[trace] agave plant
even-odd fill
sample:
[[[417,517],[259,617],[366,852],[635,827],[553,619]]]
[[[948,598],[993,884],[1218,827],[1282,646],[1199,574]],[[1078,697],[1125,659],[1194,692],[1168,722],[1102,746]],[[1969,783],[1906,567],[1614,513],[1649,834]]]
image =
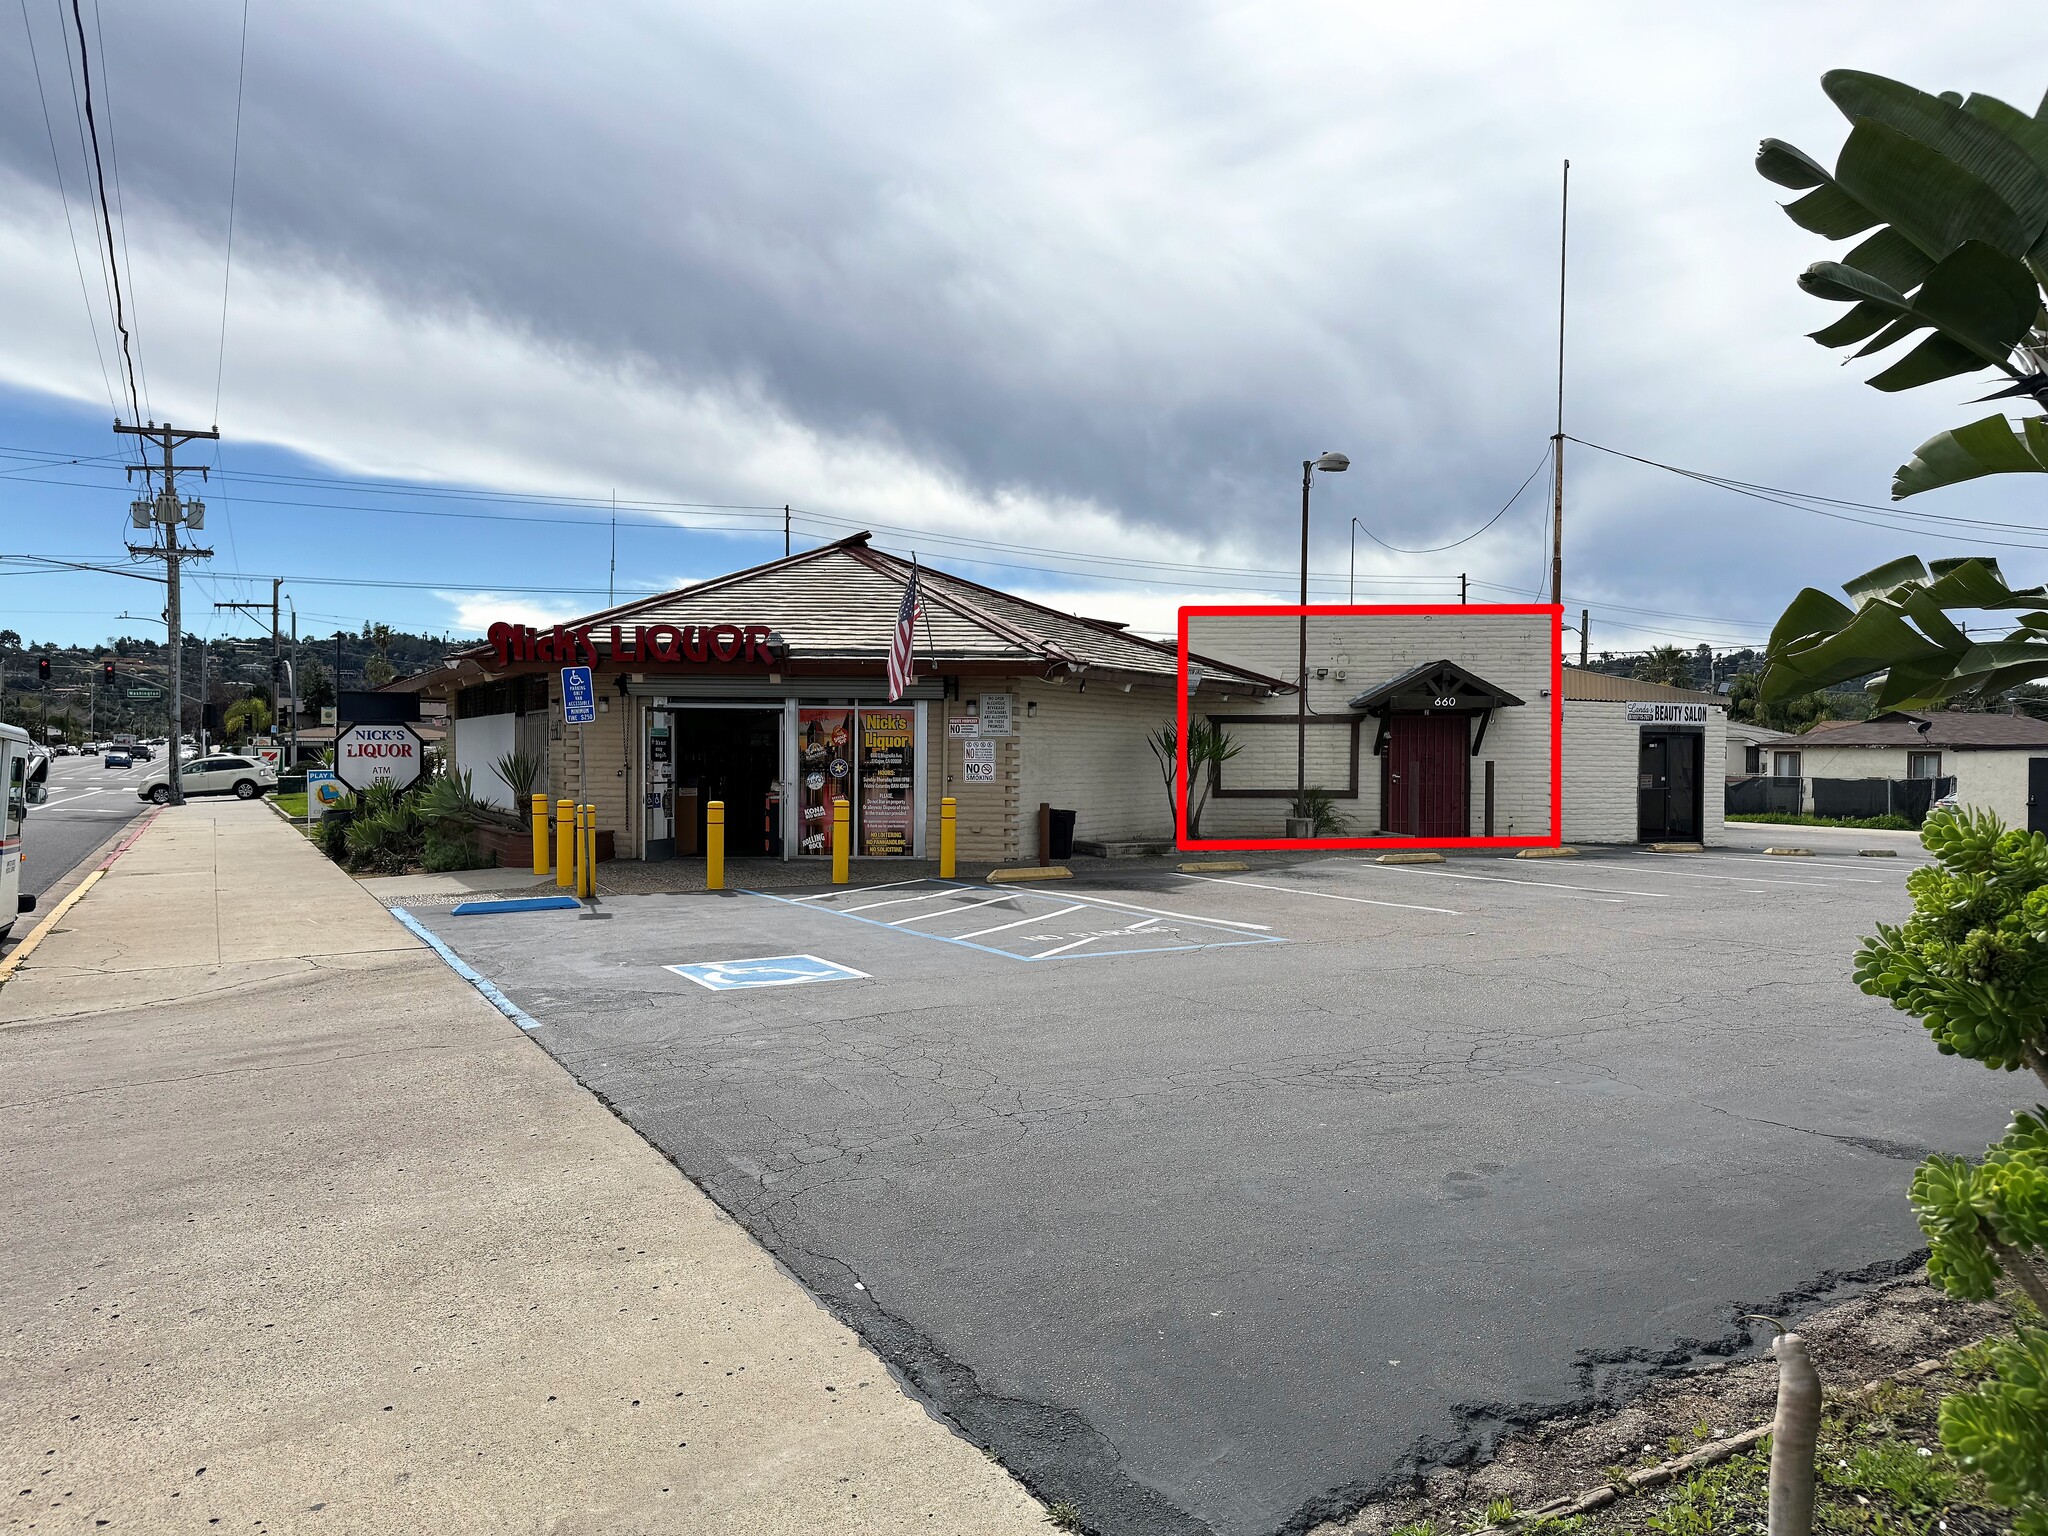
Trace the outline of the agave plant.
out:
[[[1832,171],[1781,139],[1763,140],[1755,164],[1765,178],[1805,194],[1784,207],[1795,223],[1830,240],[1866,237],[1839,259],[1814,263],[1798,279],[1802,290],[1849,309],[1811,337],[1826,347],[1859,346],[1854,356],[1873,355],[1926,331],[1916,345],[1867,381],[1879,390],[1896,391],[1993,369],[2008,381],[1983,399],[2022,398],[2048,409],[2048,326],[2044,326],[2042,284],[2048,277],[2048,100],[2033,116],[1982,94],[1935,96],[1872,73],[1838,69],[1823,76],[1822,88],[1853,125]],[[2048,471],[2048,420],[1995,414],[1927,440],[1895,474],[1894,499],[1994,473]]]

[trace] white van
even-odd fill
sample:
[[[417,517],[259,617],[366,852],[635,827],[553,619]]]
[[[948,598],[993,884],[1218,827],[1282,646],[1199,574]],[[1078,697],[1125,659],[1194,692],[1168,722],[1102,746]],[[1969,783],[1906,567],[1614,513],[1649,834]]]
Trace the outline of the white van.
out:
[[[0,722],[0,784],[5,784],[5,814],[0,816],[0,940],[8,936],[18,915],[35,910],[37,896],[20,892],[24,856],[23,829],[29,806],[43,801],[49,759],[33,752],[31,739],[25,730]]]

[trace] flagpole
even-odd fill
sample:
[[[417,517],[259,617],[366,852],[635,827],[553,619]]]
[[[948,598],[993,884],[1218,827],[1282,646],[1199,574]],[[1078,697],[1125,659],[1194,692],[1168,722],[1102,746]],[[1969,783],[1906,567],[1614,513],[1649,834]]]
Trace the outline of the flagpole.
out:
[[[940,742],[940,788],[942,798],[949,787],[950,726],[947,717],[945,690],[942,684],[940,706],[936,723]],[[936,648],[932,638],[929,605],[923,604],[920,593],[919,606],[923,615],[927,636],[927,647],[931,655],[934,674],[937,670]],[[918,582],[919,564],[918,553],[913,550],[913,584]],[[914,682],[915,670],[914,646],[911,671]]]

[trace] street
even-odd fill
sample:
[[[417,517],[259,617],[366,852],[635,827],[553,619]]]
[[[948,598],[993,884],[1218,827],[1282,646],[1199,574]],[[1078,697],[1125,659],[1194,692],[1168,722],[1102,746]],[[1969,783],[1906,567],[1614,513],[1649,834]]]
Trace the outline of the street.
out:
[[[32,808],[25,823],[22,891],[40,896],[37,910],[19,918],[6,946],[17,944],[64,893],[58,883],[87,857],[149,807],[136,796],[136,787],[155,764],[138,762],[128,769],[106,770],[99,755],[88,757],[61,757],[51,760],[47,801]]]

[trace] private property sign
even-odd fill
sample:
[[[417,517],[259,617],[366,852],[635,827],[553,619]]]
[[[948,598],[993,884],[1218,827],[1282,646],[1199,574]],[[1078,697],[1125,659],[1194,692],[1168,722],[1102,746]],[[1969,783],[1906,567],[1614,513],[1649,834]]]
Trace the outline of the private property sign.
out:
[[[353,724],[338,737],[335,769],[342,782],[358,792],[367,790],[375,782],[390,782],[402,789],[413,783],[424,771],[423,742],[410,726],[402,723]]]

